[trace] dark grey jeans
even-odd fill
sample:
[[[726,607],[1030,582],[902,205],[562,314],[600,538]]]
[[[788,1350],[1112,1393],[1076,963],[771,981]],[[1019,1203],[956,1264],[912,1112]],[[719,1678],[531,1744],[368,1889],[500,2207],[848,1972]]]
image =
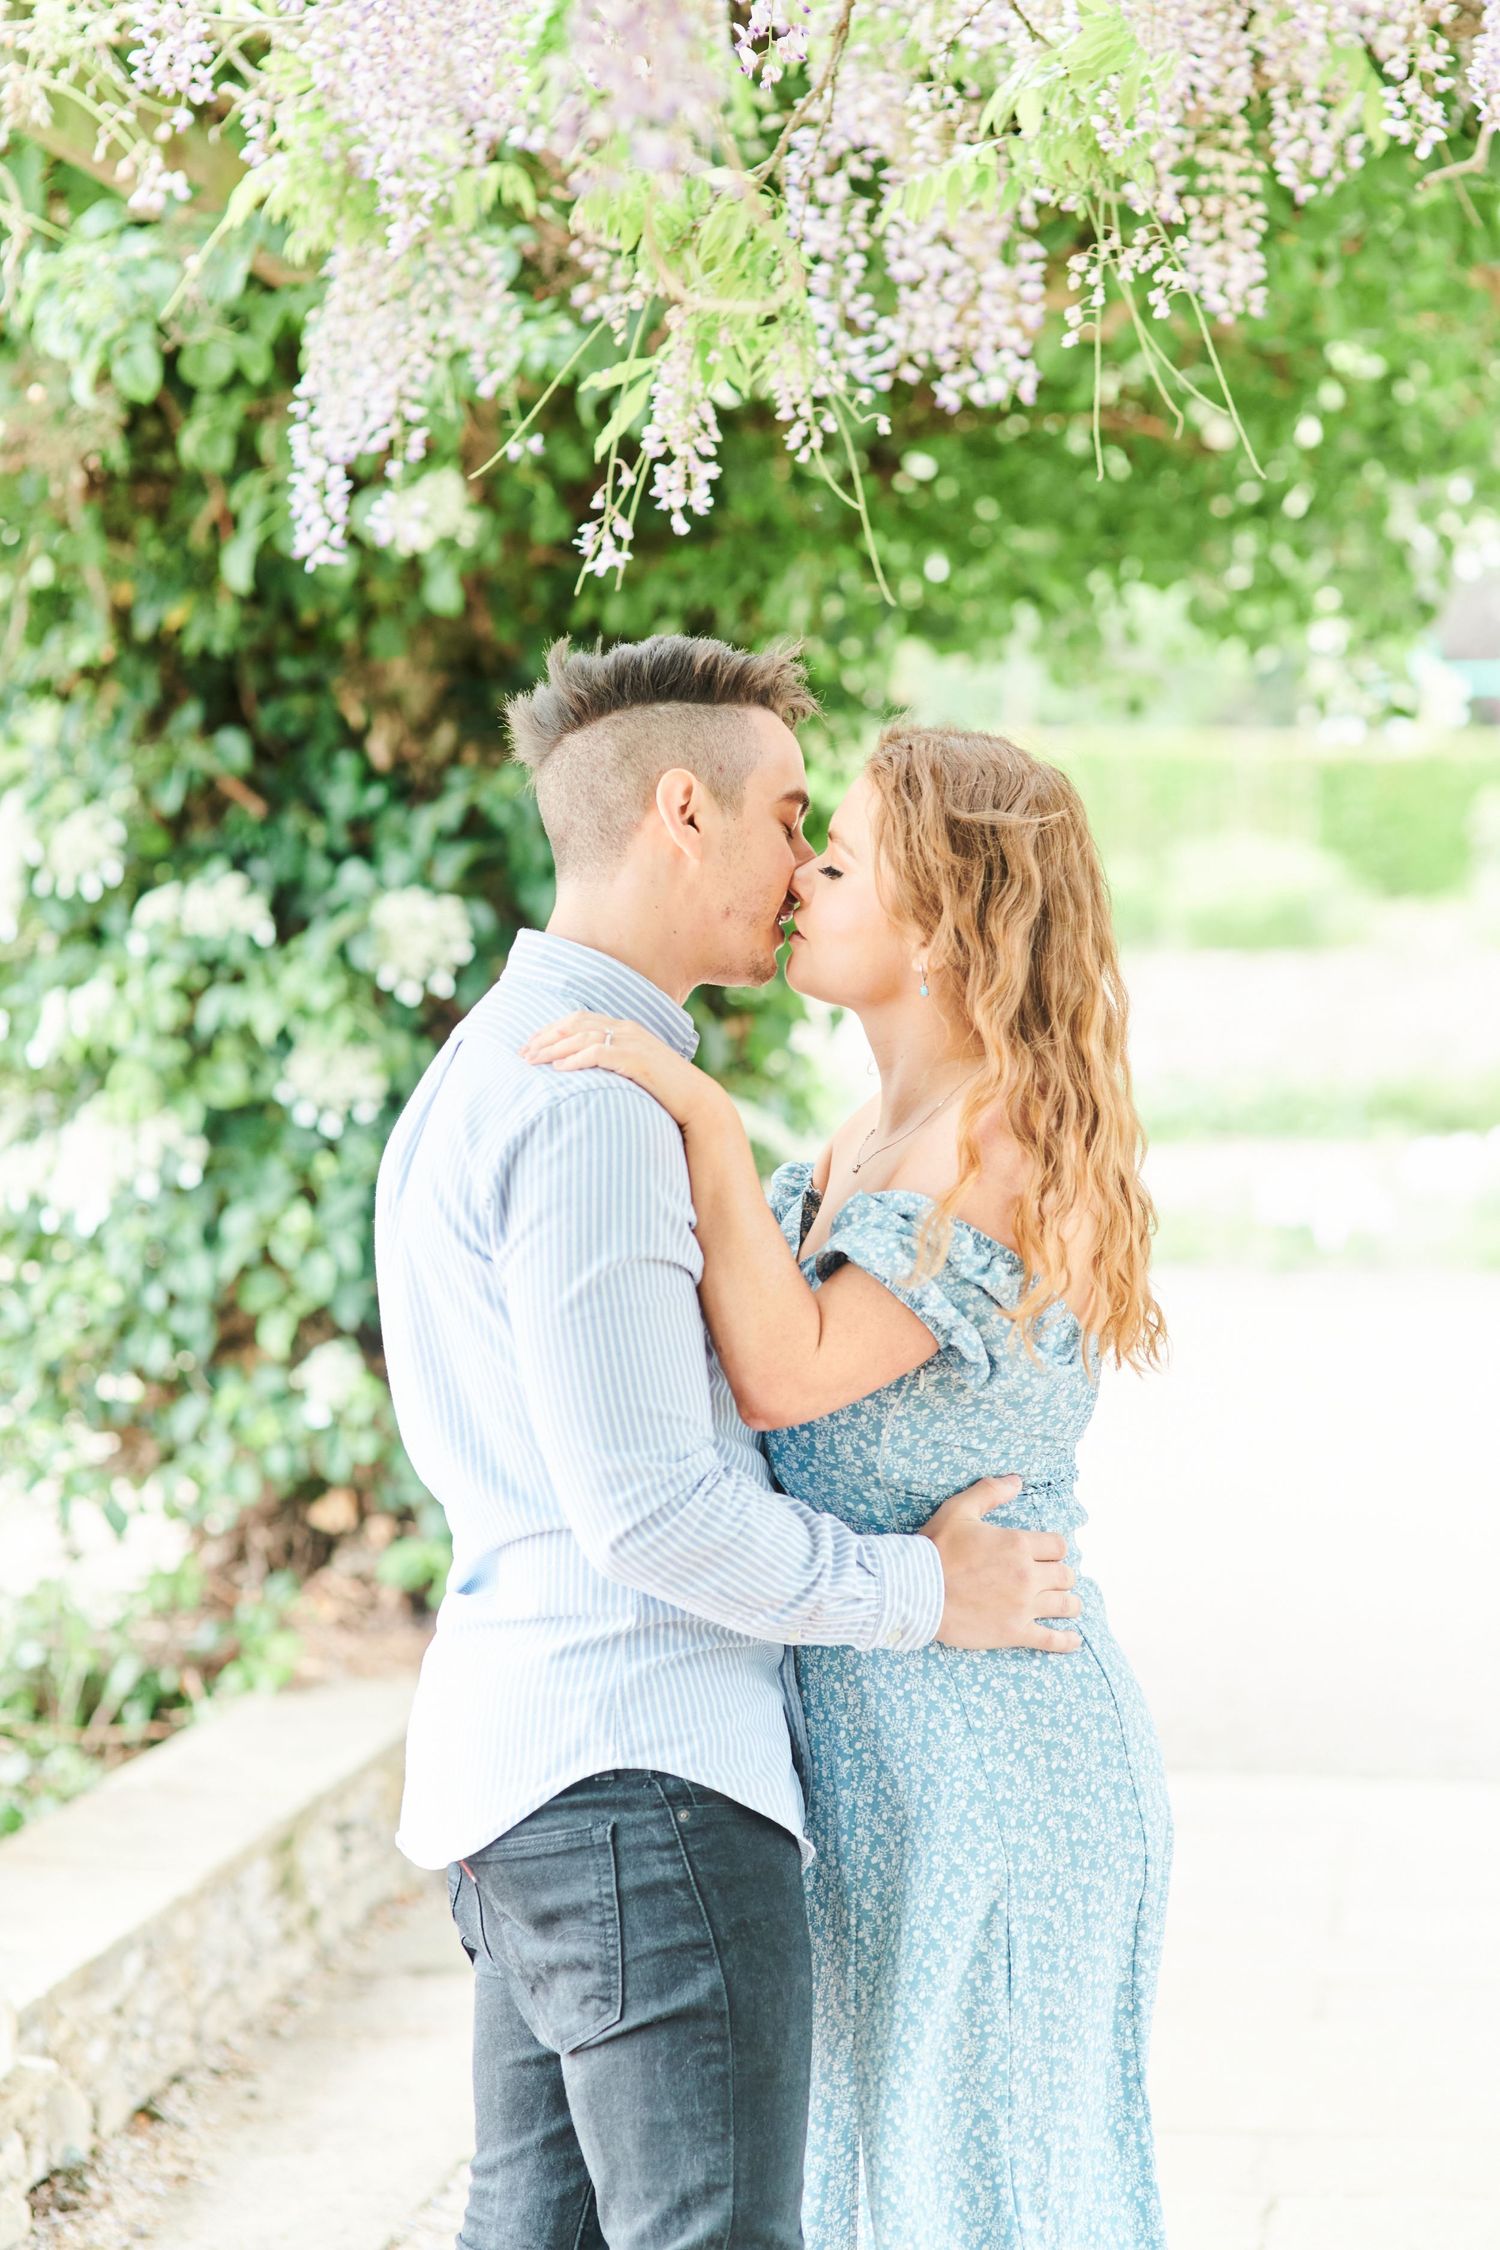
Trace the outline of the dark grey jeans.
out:
[[[477,2153],[459,2250],[798,2250],[811,2033],[811,1969],[798,1846],[781,1827],[712,1790],[660,1772],[622,1771],[596,1775],[566,1790],[448,1874],[454,1920],[476,1971],[474,2065]]]

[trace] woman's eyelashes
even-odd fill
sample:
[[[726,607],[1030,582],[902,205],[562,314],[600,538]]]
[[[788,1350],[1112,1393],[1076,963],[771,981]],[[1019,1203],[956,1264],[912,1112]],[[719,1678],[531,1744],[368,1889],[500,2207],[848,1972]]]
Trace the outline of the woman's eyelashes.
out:
[[[832,880],[842,879],[842,870],[835,867],[830,863],[825,863],[817,869],[818,874]]]

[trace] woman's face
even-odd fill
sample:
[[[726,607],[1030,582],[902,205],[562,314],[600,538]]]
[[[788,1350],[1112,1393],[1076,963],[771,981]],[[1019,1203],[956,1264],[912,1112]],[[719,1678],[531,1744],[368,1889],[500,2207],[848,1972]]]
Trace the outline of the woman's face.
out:
[[[796,926],[786,966],[787,983],[802,994],[856,1010],[884,1004],[917,992],[918,940],[896,928],[878,894],[872,825],[873,790],[863,776],[854,783],[831,819],[827,849],[796,870],[792,887],[797,901]]]

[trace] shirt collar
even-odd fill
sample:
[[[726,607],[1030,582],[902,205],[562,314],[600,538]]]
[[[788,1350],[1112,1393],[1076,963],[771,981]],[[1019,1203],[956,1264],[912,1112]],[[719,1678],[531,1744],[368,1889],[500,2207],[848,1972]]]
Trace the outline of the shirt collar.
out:
[[[678,1053],[691,1060],[696,1053],[700,1036],[690,1015],[649,978],[612,956],[549,932],[523,928],[517,934],[506,965],[528,979],[552,984],[576,1006],[629,1017],[670,1044]]]

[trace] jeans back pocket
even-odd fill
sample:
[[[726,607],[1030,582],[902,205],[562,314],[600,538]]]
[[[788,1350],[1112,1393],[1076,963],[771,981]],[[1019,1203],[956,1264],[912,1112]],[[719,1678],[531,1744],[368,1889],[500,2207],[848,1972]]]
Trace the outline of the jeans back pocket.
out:
[[[473,1881],[463,1881],[454,1909],[461,1935],[470,1937],[489,1965],[514,1979],[518,2005],[538,2040],[560,2054],[584,2045],[617,2025],[623,2009],[621,1941],[613,1822],[595,1823],[527,1834],[524,1825],[471,1861]]]

